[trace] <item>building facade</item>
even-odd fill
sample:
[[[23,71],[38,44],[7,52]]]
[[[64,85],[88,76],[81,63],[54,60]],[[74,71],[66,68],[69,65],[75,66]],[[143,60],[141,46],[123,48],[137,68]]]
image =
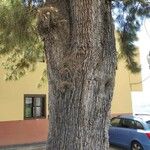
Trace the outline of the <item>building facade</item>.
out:
[[[19,80],[15,81],[5,81],[4,77],[6,71],[0,68],[1,75],[0,73],[0,147],[8,145],[25,144],[41,142],[47,140],[48,124],[48,98],[47,94],[48,90],[47,85],[40,88],[37,87],[38,84],[42,75],[42,73],[45,67],[45,63],[38,63],[36,71],[30,72],[24,77]],[[123,61],[119,61],[116,77],[116,81],[113,100],[112,103],[111,113],[114,115],[121,114],[125,114],[132,113],[131,90],[142,90],[141,85],[136,85],[134,88],[131,84],[133,81],[140,80],[140,75],[132,76],[125,68],[125,64]]]

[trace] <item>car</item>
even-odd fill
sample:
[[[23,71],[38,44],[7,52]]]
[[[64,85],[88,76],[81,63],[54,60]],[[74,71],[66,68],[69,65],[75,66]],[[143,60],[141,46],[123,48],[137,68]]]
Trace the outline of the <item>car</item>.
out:
[[[150,150],[150,115],[147,115],[138,114],[134,115],[120,115],[111,119],[109,131],[109,140],[110,144],[120,146],[123,148],[130,150]]]

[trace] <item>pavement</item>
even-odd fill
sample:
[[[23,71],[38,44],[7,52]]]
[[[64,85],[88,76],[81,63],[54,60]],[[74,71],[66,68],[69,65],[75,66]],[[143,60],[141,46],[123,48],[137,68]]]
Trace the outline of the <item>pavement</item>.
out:
[[[46,148],[46,144],[44,143],[38,143],[34,144],[22,145],[18,145],[3,147],[1,147],[0,150],[45,150]]]
[[[111,145],[110,148],[110,150],[125,150],[125,149],[114,146]]]
[[[3,147],[0,148],[0,150],[45,150],[46,148],[46,147],[45,143],[39,143],[37,144],[23,145],[18,146],[20,145],[15,146]],[[124,150],[121,148],[116,147],[114,146],[110,146],[110,150]]]

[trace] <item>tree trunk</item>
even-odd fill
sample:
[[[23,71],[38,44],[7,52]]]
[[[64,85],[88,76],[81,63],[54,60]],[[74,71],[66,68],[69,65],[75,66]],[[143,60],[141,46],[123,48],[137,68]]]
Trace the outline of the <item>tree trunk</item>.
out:
[[[49,95],[49,131],[47,145],[47,150],[108,150],[109,148],[108,138],[109,116],[113,92],[116,63],[116,58],[114,34],[114,29],[112,24],[111,9],[111,4],[110,0],[63,0],[57,1],[51,0],[47,1],[47,5],[39,11],[38,29],[44,43],[47,66],[48,73]]]

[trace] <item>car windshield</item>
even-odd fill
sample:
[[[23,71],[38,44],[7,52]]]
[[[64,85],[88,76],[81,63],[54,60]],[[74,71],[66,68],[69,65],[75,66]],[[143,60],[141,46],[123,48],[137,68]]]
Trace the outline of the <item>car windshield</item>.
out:
[[[148,128],[150,129],[150,120],[145,122],[148,124]]]

